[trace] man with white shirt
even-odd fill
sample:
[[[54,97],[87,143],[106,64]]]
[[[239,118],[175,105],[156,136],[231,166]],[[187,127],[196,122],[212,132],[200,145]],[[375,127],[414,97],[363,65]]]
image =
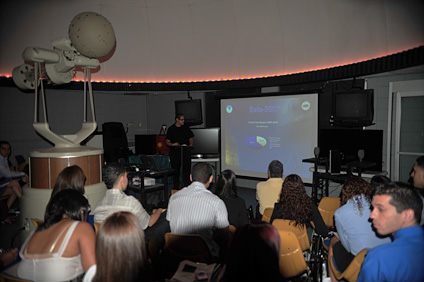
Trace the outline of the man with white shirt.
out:
[[[180,234],[198,234],[203,237],[210,247],[213,255],[217,257],[219,252],[219,245],[212,239],[214,226],[218,230],[228,228],[229,224],[227,210],[225,204],[219,197],[215,195],[208,189],[213,179],[213,171],[211,166],[206,163],[197,163],[192,169],[190,176],[192,182],[189,186],[184,188],[171,196],[168,207],[166,219],[170,222],[171,233]]]
[[[9,166],[8,159],[11,153],[10,143],[6,141],[0,141],[0,196],[8,196],[7,205],[8,209],[10,209],[16,199],[22,197],[22,192],[21,187],[17,179],[20,178],[25,182],[29,181],[28,180],[28,176],[23,172],[11,171]]]
[[[94,222],[101,222],[113,213],[121,211],[127,211],[133,213],[138,219],[144,231],[145,231],[146,241],[156,235],[158,227],[157,222],[161,215],[166,210],[161,208],[157,209],[157,211],[151,215],[148,214],[139,201],[135,197],[127,195],[123,192],[127,189],[128,183],[127,171],[124,166],[118,163],[109,163],[103,167],[103,179],[107,189],[104,197],[98,202],[94,211]],[[164,234],[169,227],[163,226],[166,231],[161,231],[159,237],[164,236]],[[162,225],[168,224],[163,216],[163,220],[160,221]]]

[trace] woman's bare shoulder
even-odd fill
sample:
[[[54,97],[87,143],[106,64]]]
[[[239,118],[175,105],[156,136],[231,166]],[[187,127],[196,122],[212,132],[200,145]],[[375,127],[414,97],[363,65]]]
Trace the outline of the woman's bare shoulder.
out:
[[[82,221],[80,222],[79,222],[76,228],[75,232],[93,232],[94,234],[94,230],[93,226],[92,226],[87,222]]]

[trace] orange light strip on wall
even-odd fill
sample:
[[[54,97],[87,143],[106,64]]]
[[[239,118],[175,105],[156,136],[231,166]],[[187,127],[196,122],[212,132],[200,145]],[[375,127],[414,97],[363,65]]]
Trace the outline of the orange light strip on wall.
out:
[[[288,72],[280,74],[265,75],[265,76],[261,75],[249,77],[241,78],[218,79],[204,80],[192,80],[170,81],[123,81],[121,80],[117,81],[113,80],[97,79],[91,81],[94,83],[132,83],[136,84],[153,83],[162,84],[173,83],[177,84],[178,83],[194,83],[217,82],[236,81],[247,80],[262,79],[278,77],[279,76],[285,76],[299,74],[316,71],[323,70],[355,64],[364,62],[370,60],[372,60],[392,55],[399,53],[400,52],[396,52],[389,55],[385,54],[380,57],[373,58],[369,58],[364,60],[358,60],[354,62],[348,63],[341,65],[326,66],[321,68],[315,69],[309,69],[301,70],[297,72]],[[0,77],[4,77],[9,78],[13,76],[9,73],[7,74],[0,74]],[[74,79],[73,82],[84,82],[84,80],[78,79]]]

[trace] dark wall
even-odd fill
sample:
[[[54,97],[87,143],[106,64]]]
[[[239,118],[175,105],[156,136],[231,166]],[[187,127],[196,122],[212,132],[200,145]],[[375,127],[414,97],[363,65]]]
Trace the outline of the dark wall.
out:
[[[205,105],[204,110],[205,108],[205,123],[204,121],[205,128],[220,127],[220,101],[215,94],[216,93],[209,92],[211,93],[205,93],[205,97],[204,101]]]

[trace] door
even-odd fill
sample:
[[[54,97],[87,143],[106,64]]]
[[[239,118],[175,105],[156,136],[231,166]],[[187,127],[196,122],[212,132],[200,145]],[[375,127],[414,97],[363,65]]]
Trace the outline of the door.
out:
[[[416,91],[401,91],[395,92],[396,109],[395,114],[394,143],[394,155],[395,159],[394,164],[394,175],[392,176],[392,180],[405,182],[409,179],[412,167],[417,157],[424,155],[424,89]]]

